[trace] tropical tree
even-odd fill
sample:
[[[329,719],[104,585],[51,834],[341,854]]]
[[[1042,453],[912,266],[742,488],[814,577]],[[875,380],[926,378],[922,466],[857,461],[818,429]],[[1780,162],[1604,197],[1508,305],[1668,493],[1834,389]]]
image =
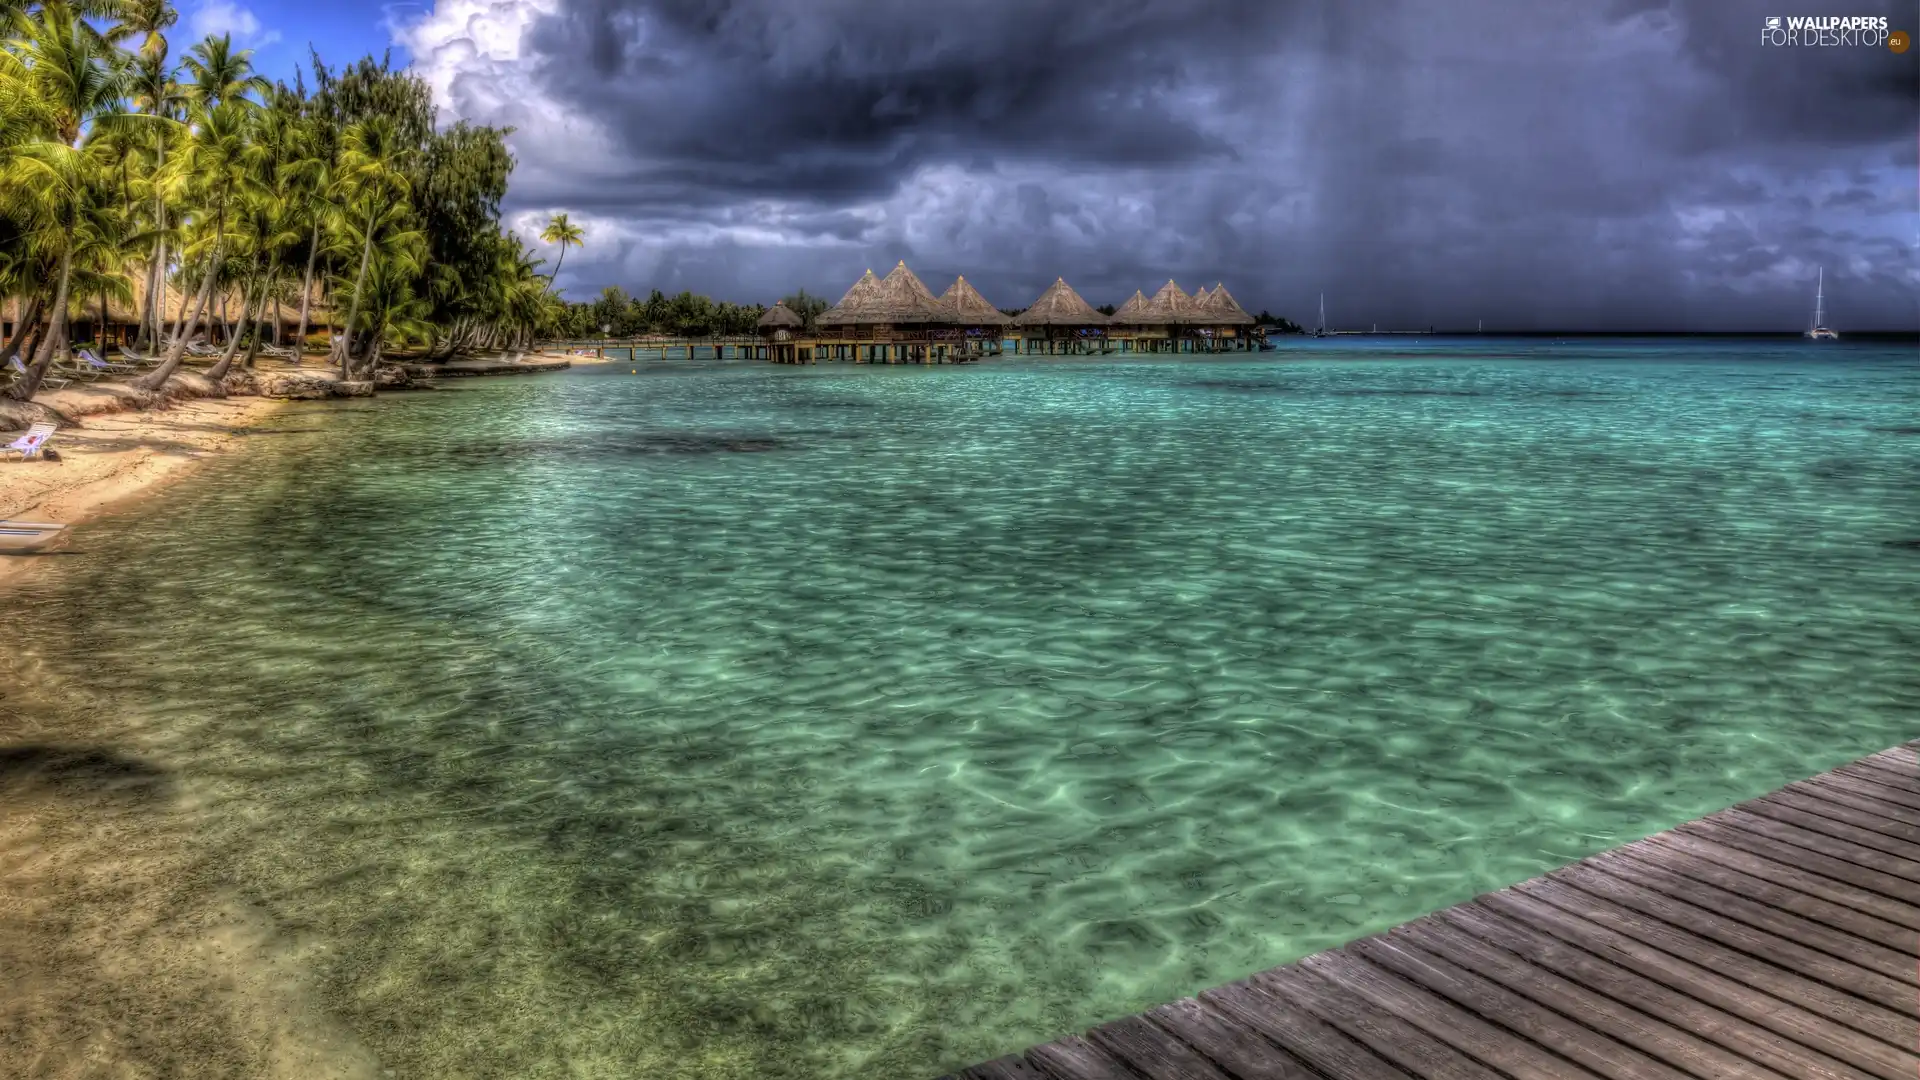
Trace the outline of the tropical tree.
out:
[[[425,82],[385,57],[367,57],[336,70],[318,60],[289,84],[270,85],[253,71],[250,55],[224,35],[199,40],[177,61],[168,36],[180,17],[168,0],[0,0],[0,294],[14,324],[0,355],[28,357],[28,374],[7,387],[11,395],[30,400],[66,349],[75,317],[108,327],[114,304],[137,307],[136,345],[161,350],[160,363],[135,384],[157,390],[179,373],[200,334],[224,347],[207,374],[217,381],[236,364],[251,363],[270,326],[278,343],[283,302],[297,303],[301,338],[312,320],[334,327],[342,374],[351,377],[379,362],[389,349],[423,346],[442,358],[461,350],[521,347],[572,318],[525,243],[500,226],[500,208],[514,164],[502,129],[459,123],[441,127]],[[170,314],[169,287],[183,302]]]
[[[9,45],[24,91],[39,99],[34,113],[45,137],[19,140],[0,169],[0,189],[5,191],[12,208],[40,242],[57,251],[59,259],[48,327],[26,372],[11,388],[12,397],[30,400],[53,363],[56,351],[63,348],[68,326],[68,306],[83,203],[100,163],[90,151],[95,121],[115,108],[125,89],[125,66],[91,26],[64,3],[49,3],[34,16],[16,14],[14,21],[20,33]]]
[[[568,247],[582,247],[584,243],[585,229],[573,224],[566,213],[555,213],[539,235],[544,242],[558,245],[560,249],[554,272],[549,281],[550,288],[556,280]]]

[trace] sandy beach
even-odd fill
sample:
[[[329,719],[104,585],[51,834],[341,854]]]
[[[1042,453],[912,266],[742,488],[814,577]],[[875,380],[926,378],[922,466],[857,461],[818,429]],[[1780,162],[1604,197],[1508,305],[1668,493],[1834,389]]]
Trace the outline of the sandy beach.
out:
[[[231,450],[241,442],[241,432],[289,403],[260,397],[188,400],[154,411],[88,411],[118,406],[111,387],[91,387],[79,390],[61,390],[45,395],[41,401],[78,421],[76,426],[63,425],[48,443],[60,460],[21,461],[15,455],[0,463],[0,518],[82,524],[178,477],[209,456]],[[0,558],[0,587],[40,562],[32,556]]]

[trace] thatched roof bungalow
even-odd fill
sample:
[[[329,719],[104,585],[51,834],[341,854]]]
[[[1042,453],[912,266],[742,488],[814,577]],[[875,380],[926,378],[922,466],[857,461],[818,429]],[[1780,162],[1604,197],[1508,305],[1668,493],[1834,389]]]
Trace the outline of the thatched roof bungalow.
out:
[[[1247,327],[1253,326],[1256,320],[1242,308],[1222,284],[1217,283],[1202,305],[1202,317],[1208,325]]]
[[[757,322],[757,328],[765,335],[782,329],[790,331],[803,328],[804,320],[799,314],[786,307],[783,302],[776,302],[773,306],[767,309]]]
[[[1142,291],[1138,290],[1121,304],[1109,318],[1110,322],[1118,326],[1127,326],[1142,325],[1147,316],[1147,299]]]
[[[957,315],[929,290],[902,260],[880,283],[872,313],[878,322],[892,326],[953,325]]]
[[[1025,341],[1023,351],[1053,354],[1104,351],[1106,330],[1111,324],[1110,318],[1094,308],[1060,277],[1026,309],[1011,320],[1013,325]]]
[[[871,321],[870,315],[880,290],[880,280],[870,268],[853,284],[838,303],[816,317],[816,325],[823,328],[844,327]]]
[[[966,328],[985,328],[1002,329],[1012,324],[1013,320],[989,302],[961,275],[941,296],[940,300],[953,313],[955,325]]]
[[[1183,325],[1189,322],[1194,310],[1193,299],[1180,288],[1173,280],[1169,279],[1146,303],[1141,324],[1146,325],[1174,326]]]

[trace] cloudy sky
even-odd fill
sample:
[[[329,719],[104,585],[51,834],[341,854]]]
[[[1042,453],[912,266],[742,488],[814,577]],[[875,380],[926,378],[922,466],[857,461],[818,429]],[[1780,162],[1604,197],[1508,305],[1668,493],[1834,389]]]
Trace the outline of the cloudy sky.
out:
[[[1245,306],[1309,321],[1323,291],[1332,324],[1512,328],[1800,329],[1808,319],[1816,267],[1825,267],[1832,323],[1843,329],[1920,329],[1920,50],[1857,45],[1777,47],[1762,43],[1765,16],[1886,15],[1893,30],[1920,31],[1912,0],[1611,0],[1582,4],[1500,0],[470,0],[381,5],[373,0],[185,0],[189,16],[245,30],[270,74],[292,64],[312,41],[329,59],[393,46],[435,86],[445,116],[513,127],[519,162],[508,212],[528,237],[557,209],[587,226],[588,247],[568,255],[559,285],[577,299],[612,284],[765,302],[801,286],[835,299],[861,271],[905,260],[938,290],[962,271],[1000,306],[1023,306],[1060,274],[1098,305],[1175,278],[1188,288],[1224,280]]]

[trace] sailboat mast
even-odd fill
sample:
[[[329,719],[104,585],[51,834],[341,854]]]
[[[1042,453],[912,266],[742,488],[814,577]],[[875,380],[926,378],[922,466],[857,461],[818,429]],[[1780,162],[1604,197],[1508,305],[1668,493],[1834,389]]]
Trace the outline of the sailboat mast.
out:
[[[1824,313],[1824,271],[1822,266],[1818,271],[1816,301],[1815,328],[1825,326]]]

